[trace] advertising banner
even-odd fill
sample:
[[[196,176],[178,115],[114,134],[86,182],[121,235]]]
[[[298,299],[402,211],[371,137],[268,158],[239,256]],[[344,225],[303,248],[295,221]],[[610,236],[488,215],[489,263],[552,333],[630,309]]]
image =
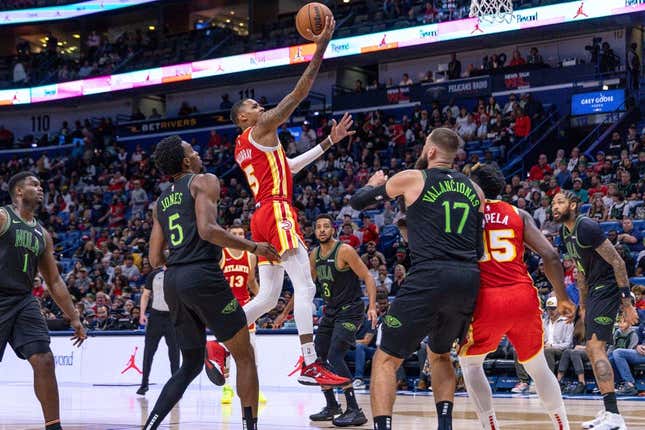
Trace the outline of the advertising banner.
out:
[[[623,89],[617,89],[619,90],[600,91],[577,94],[574,94],[571,99],[571,113],[573,116],[582,115],[586,115],[604,113],[610,113],[619,110],[624,110],[625,97],[625,93]]]
[[[465,39],[504,32],[578,21],[615,15],[645,11],[645,4],[622,0],[588,0],[562,3],[527,9],[515,12],[511,21],[490,23],[473,18],[419,26],[337,39],[330,42],[324,57],[334,58],[460,39]],[[315,49],[314,43],[175,65],[114,75],[101,78],[92,78],[28,89],[21,89],[6,93],[0,93],[0,104],[35,103],[147,86],[264,69],[310,61]],[[522,88],[527,80],[533,79],[530,71],[521,71],[505,78],[512,88]],[[30,91],[30,97],[27,102],[23,96],[17,96],[17,91]]]
[[[222,112],[199,114],[189,116],[170,119],[161,119],[132,122],[118,125],[117,134],[119,138],[134,136],[168,132],[175,132],[179,133],[185,130],[189,130],[208,127],[212,127],[225,124],[231,124],[228,115],[228,111],[222,111]]]

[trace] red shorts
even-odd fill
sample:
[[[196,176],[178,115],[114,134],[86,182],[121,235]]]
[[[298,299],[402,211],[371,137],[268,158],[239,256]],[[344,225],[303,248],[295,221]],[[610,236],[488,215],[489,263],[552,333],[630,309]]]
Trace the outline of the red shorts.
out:
[[[297,211],[287,202],[283,200],[264,200],[251,217],[251,227],[252,239],[257,242],[270,242],[278,251],[280,255],[289,250],[298,248],[300,241],[304,243],[298,221]],[[269,262],[263,257],[258,257],[258,264],[266,264]]]
[[[496,350],[502,337],[506,335],[515,348],[519,362],[529,361],[541,351],[543,346],[543,329],[541,317],[542,313],[537,291],[532,284],[522,283],[511,287],[487,288],[482,286],[479,293],[472,322],[469,329],[467,341],[460,350],[460,355],[465,356],[485,355]]]

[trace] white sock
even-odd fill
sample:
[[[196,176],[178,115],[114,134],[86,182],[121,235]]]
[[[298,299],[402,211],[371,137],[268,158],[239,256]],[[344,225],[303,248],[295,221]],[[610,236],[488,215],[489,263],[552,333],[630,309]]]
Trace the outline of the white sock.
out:
[[[554,374],[549,368],[544,354],[541,352],[532,359],[522,364],[535,383],[537,393],[545,408],[551,417],[555,430],[569,430],[569,424],[558,381]]]
[[[246,316],[248,325],[254,322],[260,317],[275,307],[281,292],[284,279],[284,267],[280,265],[263,264],[258,266],[260,288],[258,294],[253,299],[243,306]]]
[[[309,342],[301,345],[303,355],[305,364],[306,366],[315,362],[317,358],[317,353],[316,355],[315,347],[313,342]]]
[[[499,429],[492,403],[492,392],[483,368],[483,364],[485,357],[483,354],[478,356],[460,356],[459,359],[465,384],[470,398],[474,404],[478,417],[483,428],[487,430],[495,430]]]

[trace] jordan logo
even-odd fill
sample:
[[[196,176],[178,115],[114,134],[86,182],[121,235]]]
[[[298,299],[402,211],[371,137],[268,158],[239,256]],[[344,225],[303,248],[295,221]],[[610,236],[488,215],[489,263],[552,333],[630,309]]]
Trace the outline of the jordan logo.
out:
[[[479,19],[478,19],[473,30],[472,30],[470,34],[472,34],[476,32],[481,32],[481,33],[485,32],[480,28],[480,23]]]
[[[296,52],[294,56],[294,60],[303,60],[304,58],[302,54],[302,49],[301,47],[297,47]]]
[[[132,369],[136,370],[139,374],[142,374],[142,372],[138,367],[136,364],[135,360],[136,354],[138,350],[138,347],[135,347],[133,354],[130,357],[127,363],[125,369],[120,373],[122,374],[126,373],[128,370]]]
[[[379,42],[379,47],[383,47],[387,46],[386,36],[388,35],[384,34],[382,39],[380,43]]]
[[[580,16],[587,17],[588,19],[588,15],[584,12],[583,7],[584,9],[584,2],[581,2],[580,6],[578,7],[576,15],[572,18],[574,19],[579,17]]]

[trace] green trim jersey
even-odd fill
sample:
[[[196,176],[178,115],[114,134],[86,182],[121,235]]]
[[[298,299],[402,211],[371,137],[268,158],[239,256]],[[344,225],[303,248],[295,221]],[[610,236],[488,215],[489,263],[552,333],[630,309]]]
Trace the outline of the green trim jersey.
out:
[[[612,266],[608,263],[595,251],[606,239],[605,234],[596,221],[584,216],[579,216],[576,221],[572,231],[569,231],[567,227],[563,224],[561,228],[561,237],[569,255],[576,263],[577,270],[584,274],[586,282],[591,291],[592,287],[612,285],[616,283],[615,276]]]
[[[362,291],[360,285],[360,281],[358,277],[349,266],[343,269],[338,268],[338,256],[339,250],[343,243],[338,240],[329,255],[323,257],[319,246],[315,251],[316,284],[325,303],[325,305],[331,308],[338,308],[353,303],[362,298]]]
[[[31,293],[34,279],[38,271],[38,262],[44,251],[46,243],[45,238],[45,230],[35,219],[31,222],[26,222],[20,217],[12,206],[8,205],[0,208],[7,216],[7,222],[0,232],[0,272],[2,276],[0,280],[0,296],[11,296],[26,295]]]
[[[190,191],[190,184],[196,175],[188,174],[178,179],[159,196],[156,207],[158,221],[162,228],[169,251],[167,266],[182,264],[190,264],[207,261],[213,262],[218,268],[221,257],[221,248],[200,238],[196,223],[195,202]]]
[[[478,260],[477,252],[482,232],[482,225],[478,213],[481,203],[476,190],[468,177],[454,170],[445,168],[433,168],[423,171],[425,182],[423,192],[415,202],[409,206],[406,212],[410,250],[413,265],[432,261],[452,261],[476,264]]]

